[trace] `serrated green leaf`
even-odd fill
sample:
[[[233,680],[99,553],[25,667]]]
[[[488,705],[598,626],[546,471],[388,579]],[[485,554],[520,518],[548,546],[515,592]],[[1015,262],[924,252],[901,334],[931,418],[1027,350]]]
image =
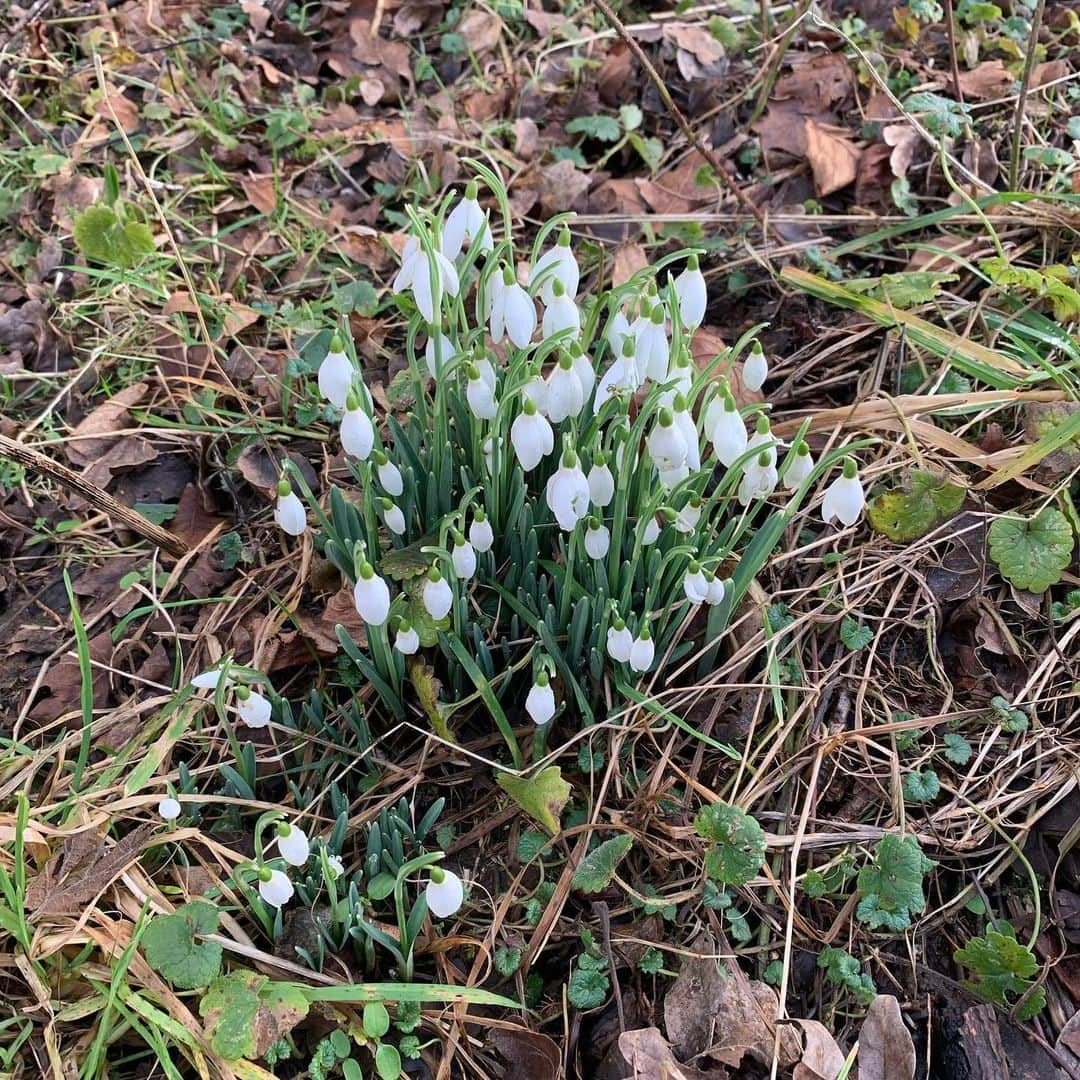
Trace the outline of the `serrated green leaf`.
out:
[[[905,485],[882,493],[869,502],[867,513],[872,528],[899,543],[918,539],[959,511],[967,490],[942,475],[920,470],[912,470]]]
[[[945,746],[944,753],[945,758],[952,763],[961,766],[967,763],[972,756],[973,750],[968,740],[961,735],[954,733],[948,733],[942,738]]]
[[[524,863],[531,862],[548,844],[548,837],[536,830],[523,830],[518,839],[517,852],[517,858]]]
[[[964,985],[974,993],[1003,1007],[1009,1009],[1034,983],[1033,977],[1038,970],[1038,962],[1028,947],[1016,941],[1014,935],[988,929],[985,936],[973,938],[965,946],[954,953],[955,961],[970,969],[975,975],[974,979],[964,981]],[[1045,1007],[1046,1000],[1043,988],[1039,987],[1018,1011],[1017,1016],[1019,1020],[1030,1020]]]
[[[213,1050],[227,1060],[261,1057],[273,1043],[281,1039],[308,1014],[308,1001],[301,989],[293,984],[271,982],[267,977],[248,971],[238,971],[214,979],[200,1003],[199,1011],[205,1022],[206,1030]]]
[[[565,124],[564,130],[569,134],[582,134],[600,141],[609,142],[615,142],[620,138],[621,132],[619,123],[612,117],[601,115],[587,115],[574,118]]]
[[[631,104],[625,104],[620,107],[619,112],[620,121],[624,130],[628,132],[633,131],[640,127],[643,121],[643,114],[641,109],[637,105]]]
[[[599,893],[609,885],[620,862],[631,850],[633,839],[629,834],[621,834],[600,844],[584,858],[573,874],[572,888],[585,893]]]
[[[905,775],[902,781],[902,788],[905,801],[910,803],[919,804],[929,802],[936,798],[940,791],[940,781],[935,771],[927,769],[920,772],[912,772]]]
[[[174,914],[157,916],[146,926],[141,939],[147,964],[180,989],[193,989],[208,985],[220,972],[223,947],[217,942],[200,940],[200,936],[215,933],[218,927],[218,910],[206,901],[196,901],[179,908]]]
[[[765,858],[766,842],[764,831],[754,818],[738,807],[719,802],[701,810],[695,818],[694,827],[700,837],[713,841],[714,846],[706,853],[705,864],[706,871],[711,878],[724,884],[743,885],[750,881],[760,870]]]
[[[604,1004],[610,990],[610,981],[607,975],[600,971],[588,970],[578,967],[571,976],[567,990],[568,1001],[575,1009],[586,1010],[598,1008]]]
[[[858,651],[866,647],[873,641],[874,632],[870,627],[864,626],[850,616],[845,616],[841,622],[840,633],[841,642],[851,651]]]
[[[877,994],[872,980],[869,975],[862,972],[858,960],[842,949],[830,947],[823,950],[818,959],[817,966],[823,970],[828,981],[845,988],[862,1004],[869,1004]]]
[[[1062,571],[1071,563],[1074,541],[1072,529],[1066,516],[1054,507],[1046,506],[1034,518],[1000,517],[993,521],[988,532],[990,554],[1003,576],[1018,588],[1040,594],[1060,580]]]
[[[654,975],[658,973],[663,969],[664,963],[664,958],[662,952],[658,949],[654,947],[648,947],[640,957],[637,965],[639,970],[646,974],[650,974]]]
[[[857,885],[862,898],[856,910],[857,917],[872,929],[903,930],[911,926],[911,916],[922,911],[926,902],[923,890],[923,875],[936,864],[924,856],[915,838],[910,836],[901,837],[890,833],[881,838],[875,846],[872,861],[859,870]]]
[[[508,978],[514,974],[520,966],[522,955],[522,949],[518,947],[500,947],[495,951],[493,962],[495,968],[502,977]]]
[[[981,261],[980,266],[988,275],[994,283],[1002,287],[1018,289],[1050,302],[1054,318],[1060,322],[1070,322],[1080,317],[1080,293],[1054,272],[1055,267],[1049,267],[1042,271],[1017,265],[999,257],[991,257]],[[1064,272],[1068,276],[1068,268],[1060,267]]]
[[[495,779],[499,785],[517,804],[522,810],[554,836],[560,829],[560,816],[569,799],[571,790],[569,783],[562,778],[560,766],[551,766],[532,777],[518,777],[506,772],[498,772]]]
[[[74,220],[73,236],[81,252],[91,260],[113,266],[132,266],[155,250],[152,233],[148,226],[138,222],[122,221],[116,211],[105,205],[97,204],[86,209]]]

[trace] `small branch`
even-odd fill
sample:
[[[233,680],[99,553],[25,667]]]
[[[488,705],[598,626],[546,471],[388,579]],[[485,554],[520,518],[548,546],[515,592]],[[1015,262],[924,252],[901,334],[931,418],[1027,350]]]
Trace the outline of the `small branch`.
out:
[[[712,149],[706,146],[674,102],[665,83],[640,46],[617,16],[607,0],[596,0],[597,5],[618,35],[624,42],[641,65],[683,134],[707,161],[722,184],[755,219],[767,238],[770,227],[761,211],[738,186],[728,174]]]
[[[1010,191],[1016,191],[1018,186],[1023,124],[1027,97],[1031,80],[1045,5],[1045,0],[1038,0],[1032,21],[1025,63],[1014,118],[1013,142],[1010,160],[1009,187]]]
[[[156,525],[134,510],[121,503],[105,491],[67,467],[56,462],[39,452],[25,446],[6,436],[0,435],[0,456],[9,458],[35,472],[49,477],[76,492],[97,509],[115,519],[131,530],[178,558],[188,554],[189,548],[184,541]]]
[[[953,0],[945,0],[947,34],[948,40],[953,89],[958,101],[962,104],[964,103],[964,96],[961,88],[956,41],[955,16]]]

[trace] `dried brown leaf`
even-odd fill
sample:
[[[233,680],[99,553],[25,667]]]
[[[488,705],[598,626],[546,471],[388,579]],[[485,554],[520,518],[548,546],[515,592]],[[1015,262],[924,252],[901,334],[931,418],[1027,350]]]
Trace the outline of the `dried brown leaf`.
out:
[[[878,995],[870,1005],[859,1035],[858,1063],[860,1080],[912,1080],[915,1068],[915,1051],[911,1036],[904,1025],[898,1000],[890,995]]]
[[[126,427],[130,419],[129,409],[143,399],[149,391],[148,383],[140,382],[124,388],[99,405],[75,427],[65,444],[65,451],[69,459],[76,464],[87,465],[101,458],[118,437],[116,433]]]
[[[503,27],[502,19],[492,11],[476,7],[466,13],[457,25],[457,30],[470,50],[478,57],[496,48],[499,42]]]
[[[614,251],[612,273],[612,287],[617,287],[627,282],[635,273],[649,265],[648,259],[641,245],[636,243],[623,243]]]
[[[277,195],[274,175],[270,174],[258,174],[250,172],[245,176],[241,178],[240,183],[246,197],[250,204],[261,213],[268,214],[274,210],[277,204]]]
[[[804,1044],[801,1060],[795,1065],[793,1072],[793,1080],[834,1080],[843,1067],[845,1060],[844,1054],[827,1028],[818,1021],[799,1019],[798,1023],[803,1030]]]
[[[816,192],[819,197],[827,196],[853,182],[857,174],[858,163],[861,152],[850,140],[850,133],[845,129],[823,124],[813,119],[805,119],[806,156],[813,172]]]
[[[986,100],[1002,96],[1010,92],[1015,80],[1001,58],[981,62],[971,70],[959,73],[959,84],[964,97],[977,100]]]

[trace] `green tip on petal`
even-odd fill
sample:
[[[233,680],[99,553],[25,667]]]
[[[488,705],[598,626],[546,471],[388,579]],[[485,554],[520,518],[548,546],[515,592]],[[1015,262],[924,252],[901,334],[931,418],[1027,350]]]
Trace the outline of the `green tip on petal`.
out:
[[[469,381],[474,382],[480,380],[480,375],[479,368],[474,364],[470,364],[467,369],[467,377]]]
[[[535,403],[531,398],[525,396],[522,409],[523,414],[530,417],[536,414],[537,410]]]
[[[366,559],[360,562],[358,572],[358,576],[365,580],[371,580],[374,576],[374,568]]]
[[[652,323],[656,325],[662,325],[665,320],[665,313],[662,305],[658,304],[652,311],[651,316]]]
[[[344,344],[339,333],[335,332],[332,336],[329,345],[329,352],[344,352]]]
[[[558,245],[562,247],[570,247],[571,241],[571,235],[568,228],[564,226],[560,232],[558,239]]]
[[[442,580],[442,576],[437,566],[432,566],[428,572],[427,576],[429,581],[436,583]]]
[[[394,505],[391,499],[387,497],[384,497],[379,500],[384,513],[390,511]]]
[[[752,345],[752,350],[751,350],[754,355],[761,355],[763,351],[762,347],[759,341],[755,340]]]
[[[235,696],[242,701],[247,700],[250,696],[251,690],[245,686],[238,686],[235,691]]]
[[[767,435],[771,434],[771,427],[767,416],[763,414],[760,414],[756,423],[756,432],[760,435]]]
[[[691,495],[688,501],[689,506],[696,509],[701,507],[702,503],[702,498],[696,493]]]
[[[768,451],[762,451],[759,455],[757,462],[758,466],[762,468],[767,468],[770,463],[770,456]]]
[[[503,269],[503,282],[505,286],[512,286],[515,282],[515,276],[513,271],[510,267],[506,266]]]
[[[359,399],[355,393],[351,392],[347,395],[346,402],[346,411],[353,412],[360,408],[360,404]]]
[[[687,270],[696,271],[699,269],[699,259],[697,253],[692,253],[687,260]]]
[[[687,404],[685,396],[680,392],[678,392],[675,397],[673,403],[673,407],[676,412],[681,412],[686,410]]]
[[[857,466],[855,460],[849,457],[850,458],[845,458],[843,465],[843,476],[847,479],[854,479],[857,475]]]
[[[661,507],[660,512],[668,524],[673,523],[677,518],[677,513],[672,507]]]
[[[561,466],[568,468],[573,468],[577,465],[578,459],[576,454],[569,444],[567,439],[561,459]]]
[[[536,675],[534,682],[538,687],[544,687],[548,685],[549,681],[549,676],[545,670],[541,669]]]
[[[403,618],[400,621],[397,628],[398,632],[405,634],[409,632],[412,628],[408,620]]]
[[[578,341],[572,341],[568,347],[568,351],[571,357],[575,359],[584,355],[583,349]]]
[[[695,560],[691,560],[688,565],[688,569],[689,573],[694,574],[698,574],[701,570],[701,565]]]
[[[639,631],[638,637],[642,640],[647,640],[651,639],[651,632],[647,623]]]
[[[464,196],[466,200],[476,201],[478,194],[478,183],[474,180],[470,180],[466,187]]]
[[[594,465],[600,468],[606,466],[608,458],[606,453],[602,451],[598,451],[594,457]]]
[[[455,547],[459,547],[465,545],[465,539],[462,533],[455,529],[452,532],[452,537]]]
[[[673,414],[671,410],[665,407],[660,410],[658,420],[661,427],[670,427],[673,423]]]
[[[612,622],[612,626],[617,632],[621,632],[625,627],[625,621],[616,615]]]
[[[563,285],[562,281],[557,278],[552,282],[552,292],[555,297],[560,298],[566,295],[565,285]]]
[[[560,368],[568,371],[572,369],[573,365],[573,361],[569,353],[561,349],[558,362]]]
[[[292,493],[292,489],[290,483],[286,478],[282,477],[277,484],[277,492],[279,497],[285,497]]]
[[[587,525],[589,529],[594,531],[600,529],[600,521],[594,514],[588,518]]]
[[[810,450],[808,444],[804,441],[800,440],[795,449],[796,456],[810,456]]]
[[[473,516],[476,523],[483,523],[486,519],[484,508],[479,506],[475,508]]]
[[[437,885],[442,884],[445,880],[445,873],[439,866],[434,866],[430,868],[429,874],[432,882]]]
[[[285,821],[278,821],[276,824],[276,832],[279,837],[288,837],[292,831],[291,825]]]
[[[633,335],[625,335],[623,339],[622,352],[623,357],[630,358],[635,355],[635,341]]]
[[[269,867],[263,866],[258,869],[258,880],[265,882],[269,882],[272,877],[272,872]]]

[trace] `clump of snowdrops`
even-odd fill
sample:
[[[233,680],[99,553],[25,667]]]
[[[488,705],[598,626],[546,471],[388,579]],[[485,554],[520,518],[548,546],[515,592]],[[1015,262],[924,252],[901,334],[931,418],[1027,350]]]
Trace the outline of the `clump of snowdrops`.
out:
[[[451,193],[433,215],[410,210],[412,227],[392,289],[409,324],[405,347],[412,408],[379,422],[350,341],[336,333],[318,373],[319,392],[340,411],[340,439],[356,481],[355,490],[332,489],[326,510],[313,503],[325,552],[353,584],[356,606],[367,626],[364,648],[338,634],[389,710],[401,717],[407,686],[412,681],[437,726],[461,705],[481,701],[501,729],[516,767],[522,758],[507,714],[522,704],[543,735],[564,715],[586,725],[640,692],[635,687],[698,653],[699,667],[711,657],[733,610],[776,546],[796,509],[829,471],[835,475],[821,502],[824,520],[851,526],[862,511],[863,496],[854,461],[843,448],[815,463],[802,436],[786,447],[772,435],[767,407],[739,408],[724,373],[742,361],[744,384],[756,391],[768,377],[767,357],[749,334],[700,369],[691,358],[691,337],[706,315],[707,289],[695,251],[677,251],[607,292],[585,291],[566,214],[542,226],[528,254],[514,250],[511,212],[499,177],[475,163],[503,219],[499,240],[473,181],[459,199]],[[303,480],[295,470],[282,478],[275,517],[294,536],[306,528],[306,508],[291,487]],[[432,673],[442,682],[443,700],[431,701]]]

